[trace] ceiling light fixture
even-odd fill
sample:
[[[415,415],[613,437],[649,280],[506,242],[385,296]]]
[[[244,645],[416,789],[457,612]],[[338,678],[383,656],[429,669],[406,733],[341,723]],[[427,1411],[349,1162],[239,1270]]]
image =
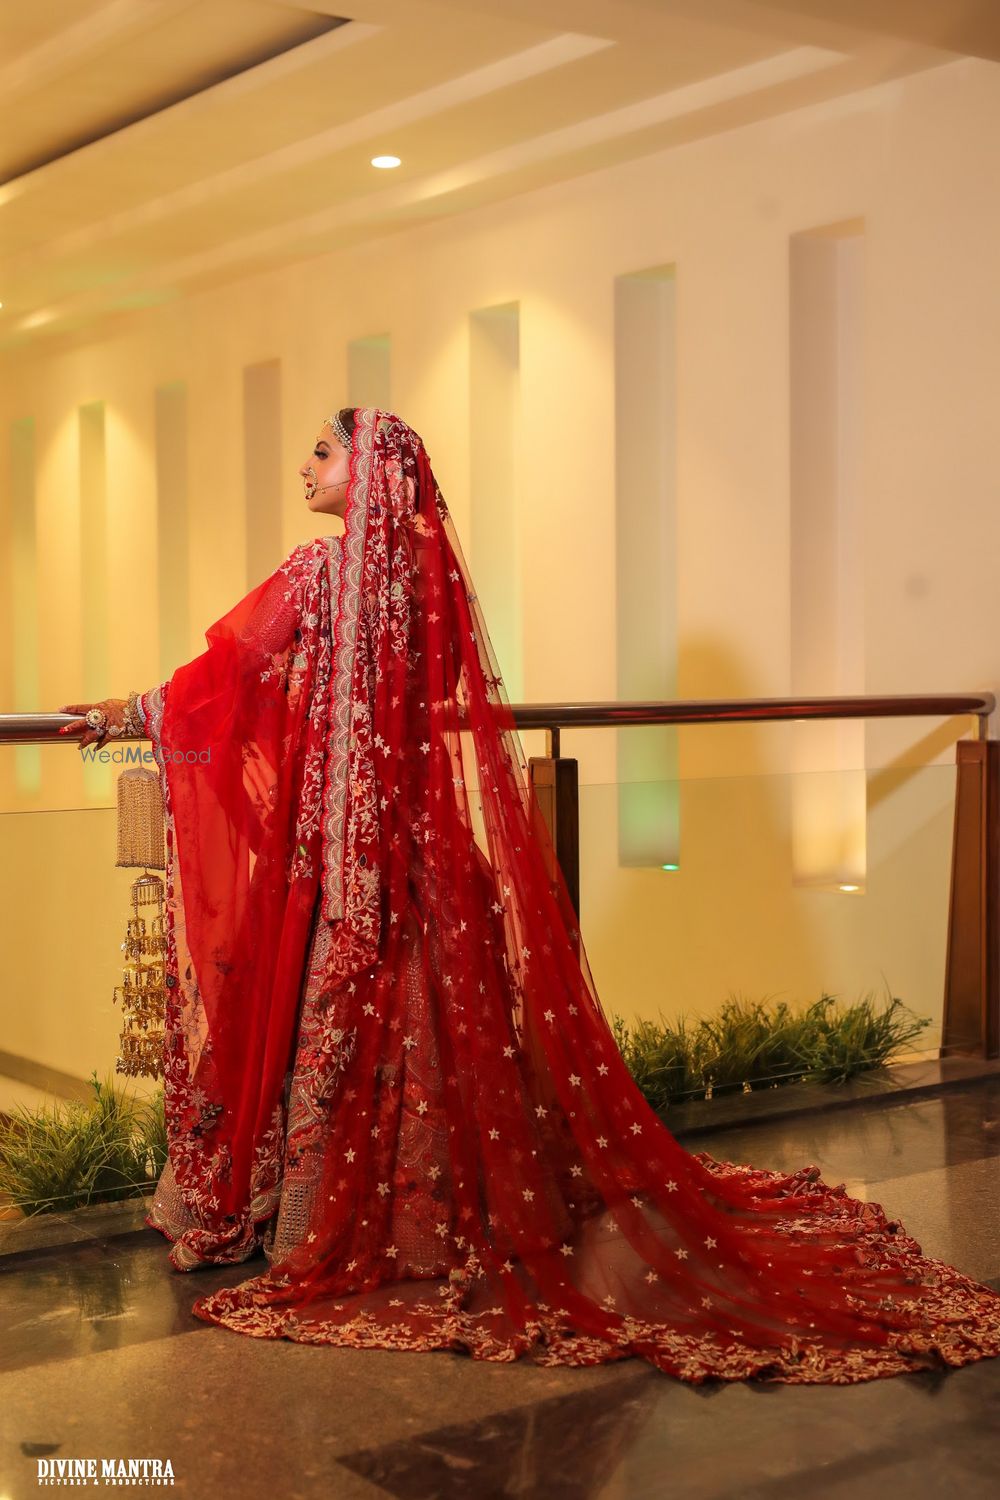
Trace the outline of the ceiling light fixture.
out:
[[[383,169],[390,169],[395,168],[401,165],[401,159],[393,155],[379,155],[371,158],[371,165],[376,168]]]

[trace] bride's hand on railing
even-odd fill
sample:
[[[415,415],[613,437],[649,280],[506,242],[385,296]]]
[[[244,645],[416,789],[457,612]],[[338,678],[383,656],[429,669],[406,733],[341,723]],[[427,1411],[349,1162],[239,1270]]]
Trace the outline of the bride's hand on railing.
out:
[[[106,726],[98,728],[88,723],[84,716],[60,728],[59,734],[66,736],[82,730],[79,741],[80,748],[92,743],[101,747],[113,731],[116,738],[125,728],[125,711],[128,699],[108,699],[90,703],[77,703],[60,706],[59,712],[85,715],[91,709],[101,709],[107,718]]]

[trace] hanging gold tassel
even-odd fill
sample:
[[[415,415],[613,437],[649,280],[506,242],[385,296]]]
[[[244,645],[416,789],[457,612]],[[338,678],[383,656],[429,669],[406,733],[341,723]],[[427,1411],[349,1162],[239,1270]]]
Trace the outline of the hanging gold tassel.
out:
[[[114,1000],[122,1005],[124,1026],[115,1072],[159,1078],[163,1076],[162,1057],[165,1005],[165,962],[167,945],[164,918],[165,890],[161,877],[149,873],[149,869],[165,869],[164,814],[161,789],[157,772],[136,766],[121,773],[117,785],[117,867],[143,867],[145,873],[134,882],[131,889],[133,915],[128,923],[126,940],[120,945],[126,956],[122,985],[115,988]]]

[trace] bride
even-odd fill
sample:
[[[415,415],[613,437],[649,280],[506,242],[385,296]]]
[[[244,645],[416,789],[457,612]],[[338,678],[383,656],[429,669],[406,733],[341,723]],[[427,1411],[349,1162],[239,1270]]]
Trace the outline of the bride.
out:
[[[167,820],[168,995],[163,1063],[169,1156],[146,1221],[171,1240],[170,1261],[179,1272],[266,1255],[267,1271],[194,1301],[194,1315],[250,1336],[402,1350],[455,1349],[485,1360],[587,1365],[637,1356],[686,1381],[753,1378],[795,1383],[854,1382],[934,1366],[955,1366],[1000,1353],[1000,1295],[931,1258],[880,1210],[821,1182],[814,1167],[786,1175],[686,1154],[640,1094],[603,1015],[564,883],[547,878],[546,831],[529,785],[523,751],[453,524],[420,437],[391,412],[345,408],[324,423],[302,474],[311,511],[343,518],[345,532],[304,543],[207,632],[207,650],[143,696],[70,706],[86,744],[127,728],[149,736],[158,762]],[[485,851],[476,840],[472,809],[480,803]]]

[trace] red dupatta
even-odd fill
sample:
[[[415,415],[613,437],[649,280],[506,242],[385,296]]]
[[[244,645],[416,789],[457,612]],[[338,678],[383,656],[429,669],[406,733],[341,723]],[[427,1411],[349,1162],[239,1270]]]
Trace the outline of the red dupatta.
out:
[[[188,1228],[173,1256],[185,1268],[211,1260],[241,1260],[255,1247],[254,1222],[272,1209],[278,1174],[276,1139],[282,1128],[281,1097],[294,1033],[319,881],[320,793],[329,734],[332,616],[336,601],[338,538],[326,538],[298,547],[280,567],[205,633],[209,648],[141,701],[161,772],[167,818],[168,1001],[165,1022],[164,1086],[170,1153],[169,1170],[195,1226]]]
[[[1000,1353],[1000,1296],[930,1259],[880,1211],[820,1182],[813,1167],[788,1176],[688,1155],[647,1104],[623,1063],[598,999],[564,882],[548,880],[548,841],[496,661],[449,513],[418,435],[390,412],[357,411],[344,539],[304,546],[209,633],[209,652],[170,679],[158,732],[156,695],[146,707],[160,753],[182,743],[216,752],[209,768],[164,758],[175,854],[174,932],[181,994],[170,1018],[167,1065],[172,1167],[193,1223],[171,1252],[179,1269],[249,1255],[287,1180],[311,1159],[309,1190],[297,1202],[294,1239],[265,1274],[195,1301],[196,1315],[253,1336],[404,1349],[456,1348],[487,1359],[586,1364],[638,1355],[687,1380],[755,1375],[782,1381],[850,1381]],[[283,1115],[281,1081],[291,1078],[305,1100],[295,1132]],[[305,984],[310,1018],[298,1009]]]

